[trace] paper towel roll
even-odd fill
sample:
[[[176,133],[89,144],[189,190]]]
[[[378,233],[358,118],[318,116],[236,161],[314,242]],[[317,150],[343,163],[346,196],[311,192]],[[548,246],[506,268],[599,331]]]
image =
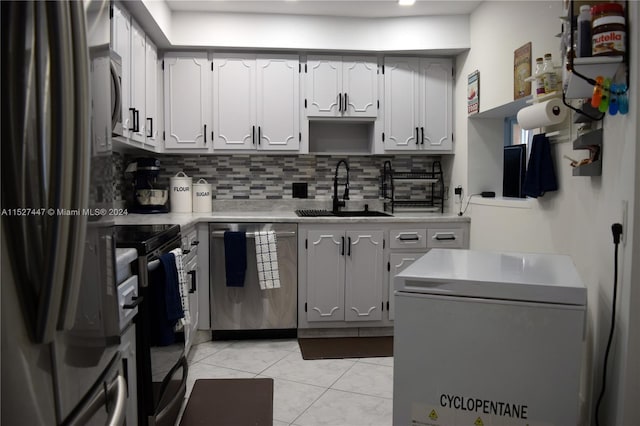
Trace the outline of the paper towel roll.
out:
[[[531,105],[520,110],[517,114],[517,121],[522,128],[527,130],[537,128],[548,126],[560,123],[565,119],[567,113],[567,109],[559,98],[554,98],[554,99]]]

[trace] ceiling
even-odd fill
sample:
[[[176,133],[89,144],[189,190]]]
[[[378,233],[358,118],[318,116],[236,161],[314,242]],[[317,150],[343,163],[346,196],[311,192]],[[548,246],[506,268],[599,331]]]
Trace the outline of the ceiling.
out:
[[[397,0],[164,0],[172,11],[243,13],[311,15],[334,16],[362,18],[377,18],[410,16],[470,14],[481,2],[481,0],[417,0],[413,6],[399,6]]]

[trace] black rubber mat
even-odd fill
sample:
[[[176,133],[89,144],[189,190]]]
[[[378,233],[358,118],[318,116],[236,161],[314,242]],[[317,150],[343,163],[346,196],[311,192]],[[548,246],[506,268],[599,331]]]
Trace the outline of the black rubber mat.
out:
[[[268,426],[273,426],[273,378],[248,378],[246,379],[200,379],[196,380],[188,401],[180,423],[181,426],[210,426],[214,425],[229,426],[253,425]]]
[[[299,338],[298,342],[301,349],[303,359],[307,360],[318,359],[362,358],[371,357],[388,357],[393,356],[393,336],[385,336],[383,337],[350,337],[328,338]]]

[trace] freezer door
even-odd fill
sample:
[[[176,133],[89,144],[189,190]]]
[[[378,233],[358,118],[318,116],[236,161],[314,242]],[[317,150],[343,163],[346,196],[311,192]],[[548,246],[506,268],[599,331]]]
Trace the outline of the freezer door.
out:
[[[122,360],[118,354],[110,364],[106,372],[94,386],[86,397],[81,405],[77,407],[65,424],[72,426],[101,426],[105,425],[112,426],[120,426],[124,425],[126,414],[127,385],[122,366]]]
[[[578,424],[580,379],[583,341],[584,307],[414,294],[396,293],[396,314],[394,334],[394,376],[393,407],[394,425],[433,424],[433,417],[437,416],[439,425],[479,424],[478,417],[485,424],[565,426]]]

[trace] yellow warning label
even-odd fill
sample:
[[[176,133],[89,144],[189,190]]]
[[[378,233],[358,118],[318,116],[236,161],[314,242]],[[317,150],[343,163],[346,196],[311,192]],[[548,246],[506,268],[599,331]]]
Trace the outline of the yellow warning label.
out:
[[[484,424],[481,418],[479,416],[474,423],[475,426],[484,426]]]
[[[438,419],[438,416],[436,411],[434,410],[436,409],[432,409],[429,415],[429,418],[434,421]]]

